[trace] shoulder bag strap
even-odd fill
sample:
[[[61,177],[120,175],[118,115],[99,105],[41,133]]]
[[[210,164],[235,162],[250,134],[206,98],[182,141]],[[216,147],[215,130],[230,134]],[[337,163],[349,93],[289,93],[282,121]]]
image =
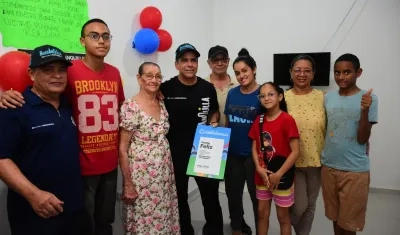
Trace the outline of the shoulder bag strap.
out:
[[[260,115],[259,126],[259,136],[260,140],[261,154],[263,154],[265,156],[266,151],[263,140],[262,129],[264,128],[262,128],[264,120],[264,114],[262,114]]]

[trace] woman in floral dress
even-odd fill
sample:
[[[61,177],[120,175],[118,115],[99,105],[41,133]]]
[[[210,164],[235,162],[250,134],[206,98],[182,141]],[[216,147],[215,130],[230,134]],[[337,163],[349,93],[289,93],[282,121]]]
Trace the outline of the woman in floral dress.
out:
[[[166,136],[169,129],[168,115],[163,102],[156,98],[162,78],[159,66],[155,63],[145,62],[140,66],[137,78],[141,89],[139,93],[132,98],[125,101],[121,107],[120,116],[120,125],[121,129],[120,138],[120,165],[123,177],[123,188],[122,199],[125,205],[125,211],[124,220],[126,235],[179,235],[180,233],[177,197],[173,167],[169,145]]]

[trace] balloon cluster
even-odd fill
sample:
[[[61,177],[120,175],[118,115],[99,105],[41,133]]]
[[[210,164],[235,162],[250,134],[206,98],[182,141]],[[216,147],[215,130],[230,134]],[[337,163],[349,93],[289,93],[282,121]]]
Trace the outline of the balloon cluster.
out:
[[[162,21],[162,15],[160,11],[156,7],[150,6],[143,9],[140,15],[140,23],[142,27],[135,35],[132,45],[137,51],[143,54],[151,54],[157,51],[164,52],[168,50],[172,45],[172,38],[169,32],[165,30],[160,28]]]

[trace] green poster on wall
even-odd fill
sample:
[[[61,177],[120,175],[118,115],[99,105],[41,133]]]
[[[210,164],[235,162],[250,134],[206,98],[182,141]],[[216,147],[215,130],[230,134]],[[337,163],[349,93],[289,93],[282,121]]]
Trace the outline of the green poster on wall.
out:
[[[74,53],[84,52],[84,48],[80,45],[79,40],[81,28],[84,23],[89,19],[88,14],[88,5],[86,0],[25,0],[21,1],[11,0],[0,0],[0,32],[2,35],[2,43],[4,47],[8,47],[32,49],[40,45],[49,44],[56,46],[66,52],[76,52]]]

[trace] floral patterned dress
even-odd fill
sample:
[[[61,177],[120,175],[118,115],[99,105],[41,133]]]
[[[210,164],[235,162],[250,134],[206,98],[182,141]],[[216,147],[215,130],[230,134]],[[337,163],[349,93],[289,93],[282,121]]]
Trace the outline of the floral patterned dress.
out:
[[[133,204],[125,205],[124,223],[125,227],[126,235],[180,235],[179,217],[177,196],[172,162],[169,145],[166,136],[169,129],[168,115],[164,103],[160,100],[161,113],[159,122],[143,111],[135,100],[129,99],[124,102],[121,108],[120,117],[121,119],[120,126],[125,129],[133,132],[133,134],[128,152],[130,168],[132,176],[132,180],[136,186],[138,197]]]

